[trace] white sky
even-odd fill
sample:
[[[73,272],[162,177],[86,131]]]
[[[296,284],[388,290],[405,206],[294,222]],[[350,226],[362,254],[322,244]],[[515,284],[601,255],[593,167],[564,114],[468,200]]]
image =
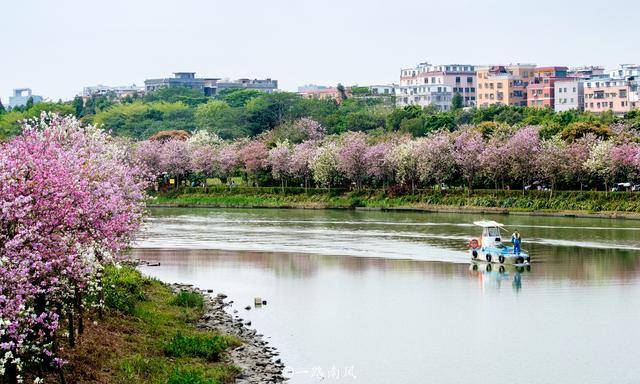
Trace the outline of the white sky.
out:
[[[640,1],[542,0],[523,2],[516,0],[415,0],[393,1],[361,0],[238,0],[232,1],[206,0],[111,0],[107,1],[73,0],[10,0],[0,5],[0,96],[5,106],[13,88],[30,87],[37,94],[53,100],[71,98],[87,85],[142,85],[145,78],[169,77],[173,71],[194,71],[201,77],[257,78],[270,77],[278,80],[281,89],[292,90],[303,84],[365,84],[398,82],[399,68],[411,66],[419,62],[487,64],[491,63],[532,62],[541,65],[575,65],[596,64],[611,68],[620,63],[640,62]]]

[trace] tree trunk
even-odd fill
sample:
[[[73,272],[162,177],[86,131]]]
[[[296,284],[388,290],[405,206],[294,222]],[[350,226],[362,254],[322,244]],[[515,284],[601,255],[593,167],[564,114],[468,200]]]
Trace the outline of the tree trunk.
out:
[[[60,366],[58,369],[59,378],[60,382],[60,384],[66,384],[66,381],[64,375],[63,366]]]
[[[104,291],[103,276],[104,270],[102,253],[99,250],[96,254],[96,258],[98,261],[97,273],[96,277],[96,281],[98,289],[98,318],[103,321],[104,317]]]
[[[67,321],[69,337],[68,339],[70,348],[71,347],[75,347],[75,336],[74,319],[74,315],[72,305],[67,311]]]
[[[12,363],[8,363],[7,368],[6,366],[5,376],[3,376],[7,378],[7,383],[10,384],[17,384],[19,383],[18,378],[18,374],[16,365]]]
[[[77,329],[78,329],[78,333],[79,335],[83,334],[84,330],[84,320],[83,322],[84,309],[82,299],[82,295],[78,287],[76,285],[75,290],[75,309],[77,313],[78,321],[77,319],[78,324]]]

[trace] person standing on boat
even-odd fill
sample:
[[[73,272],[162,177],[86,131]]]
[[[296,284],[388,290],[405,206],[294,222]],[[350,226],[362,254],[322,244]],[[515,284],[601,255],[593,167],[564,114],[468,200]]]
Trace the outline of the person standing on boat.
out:
[[[514,254],[520,255],[520,252],[521,236],[519,232],[516,229],[512,235],[511,240],[511,241],[513,244],[514,250]]]

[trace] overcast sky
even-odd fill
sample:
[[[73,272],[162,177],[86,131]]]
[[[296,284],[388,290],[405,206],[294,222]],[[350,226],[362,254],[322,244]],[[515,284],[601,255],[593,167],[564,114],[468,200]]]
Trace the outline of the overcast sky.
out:
[[[30,87],[37,94],[53,100],[71,98],[87,85],[142,85],[145,78],[169,77],[173,71],[193,71],[202,77],[257,78],[271,77],[278,80],[281,89],[292,90],[303,84],[364,84],[397,82],[400,68],[422,62],[487,64],[491,63],[532,62],[541,65],[575,65],[596,64],[611,68],[619,63],[640,62],[640,1],[542,0],[523,2],[516,0],[415,0],[393,1],[359,0],[267,0],[247,1],[191,0],[169,1],[164,0],[54,1],[17,0],[5,2],[0,9],[1,54],[0,95],[5,105],[13,88]]]

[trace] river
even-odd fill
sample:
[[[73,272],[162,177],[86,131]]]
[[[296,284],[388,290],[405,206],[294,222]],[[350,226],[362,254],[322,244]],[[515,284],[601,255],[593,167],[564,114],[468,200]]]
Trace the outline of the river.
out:
[[[328,210],[232,209],[171,209],[153,209],[133,252],[135,257],[162,263],[156,267],[142,267],[143,272],[167,282],[189,283],[229,295],[238,314],[268,339],[280,352],[292,384],[321,383],[635,383],[640,382],[640,221],[529,216]],[[469,238],[480,234],[472,222],[481,218],[499,221],[523,234],[523,247],[533,256],[530,269],[486,270],[486,264],[471,265],[466,247]],[[253,303],[254,296],[267,300],[267,305],[246,311],[244,307]]]

